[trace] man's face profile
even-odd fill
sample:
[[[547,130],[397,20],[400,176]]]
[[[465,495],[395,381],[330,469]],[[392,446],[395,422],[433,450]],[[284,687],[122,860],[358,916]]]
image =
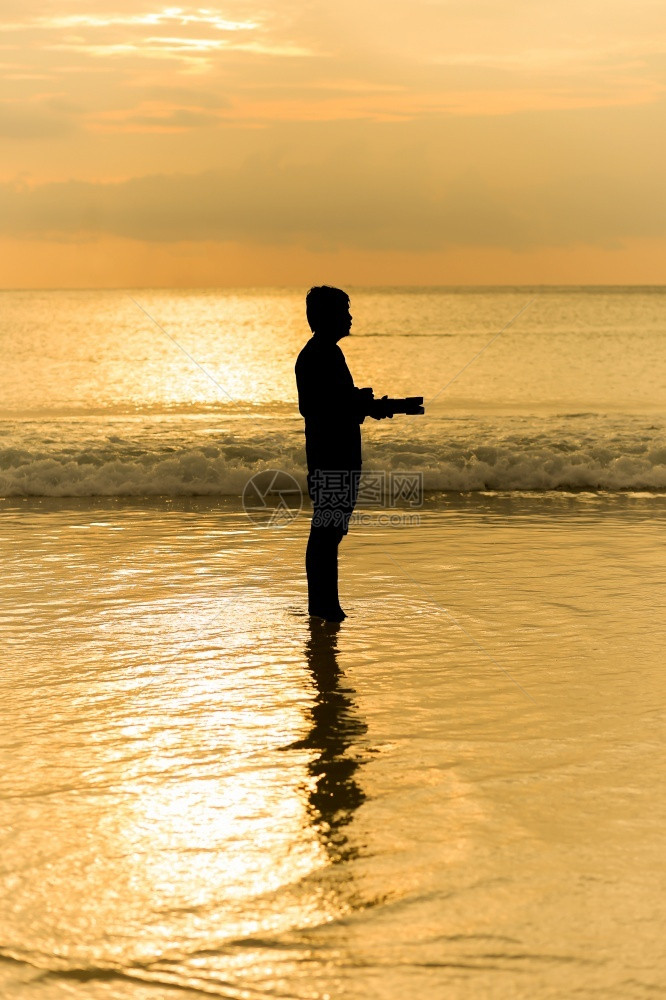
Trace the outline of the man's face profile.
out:
[[[344,310],[341,310],[340,319],[340,327],[343,331],[342,336],[349,336],[352,324],[352,316],[350,310],[350,304],[348,303]]]
[[[352,318],[349,302],[342,302],[335,305],[331,310],[328,325],[328,333],[337,340],[349,335],[352,324]]]
[[[330,306],[330,310],[323,321],[321,327],[321,332],[327,336],[337,341],[350,334],[352,323],[352,318],[349,304],[340,303]]]

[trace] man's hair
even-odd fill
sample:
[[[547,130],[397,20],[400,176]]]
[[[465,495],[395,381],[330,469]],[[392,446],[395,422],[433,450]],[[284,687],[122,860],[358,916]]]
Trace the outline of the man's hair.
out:
[[[313,287],[308,291],[306,298],[306,314],[309,325],[312,331],[325,330],[330,324],[332,317],[349,307],[349,296],[341,289],[325,285]]]

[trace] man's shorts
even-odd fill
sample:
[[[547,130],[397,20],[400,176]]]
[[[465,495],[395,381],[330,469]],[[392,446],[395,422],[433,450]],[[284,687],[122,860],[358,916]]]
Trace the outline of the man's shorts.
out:
[[[327,470],[315,468],[308,473],[307,480],[308,492],[313,505],[312,526],[317,527],[330,527],[342,529],[342,535],[347,534],[349,522],[356,504],[361,473],[361,469]]]

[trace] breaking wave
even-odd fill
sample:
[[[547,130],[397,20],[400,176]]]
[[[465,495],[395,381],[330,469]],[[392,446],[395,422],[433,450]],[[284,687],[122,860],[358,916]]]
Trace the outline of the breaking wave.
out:
[[[305,458],[302,443],[286,439],[252,443],[230,443],[214,446],[155,447],[144,450],[129,442],[110,442],[94,447],[0,448],[0,496],[48,496],[52,497],[241,495],[248,478],[263,469],[281,469],[293,475],[303,489]],[[656,447],[654,442],[576,443],[569,440],[537,441],[528,438],[477,445],[470,442],[453,443],[376,441],[366,451],[364,470],[422,471],[425,491],[505,491],[586,489],[611,491],[632,490],[660,491],[666,489],[666,444]]]

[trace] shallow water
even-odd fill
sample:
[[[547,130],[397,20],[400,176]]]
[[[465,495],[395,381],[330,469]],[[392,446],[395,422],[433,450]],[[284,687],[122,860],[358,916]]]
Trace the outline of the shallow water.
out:
[[[350,617],[340,627],[318,625],[304,615],[303,549],[309,520],[304,512],[281,529],[254,525],[232,499],[92,500],[14,499],[2,501],[2,741],[4,757],[0,810],[3,845],[0,988],[9,998],[142,998],[209,994],[227,997],[466,998],[654,997],[663,989],[663,726],[664,499],[648,495],[514,494],[429,499],[416,526],[388,528],[370,519],[353,527],[341,550],[342,598]]]

